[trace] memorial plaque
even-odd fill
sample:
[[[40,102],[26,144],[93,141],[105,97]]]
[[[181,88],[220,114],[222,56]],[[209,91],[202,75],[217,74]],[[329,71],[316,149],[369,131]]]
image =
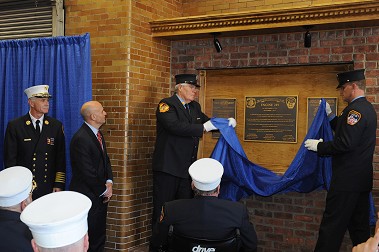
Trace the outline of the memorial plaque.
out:
[[[336,97],[326,97],[328,98],[322,97],[308,97],[307,102],[307,127],[308,131],[318,110],[319,105],[321,98],[324,98],[329,104],[333,113],[336,115],[337,115],[337,103],[338,101]]]
[[[276,142],[297,143],[297,120],[298,96],[255,96],[253,97],[245,97],[245,120],[244,141],[251,141]]]
[[[229,118],[231,117],[236,118],[236,99],[212,99],[212,117],[223,118]],[[221,135],[219,131],[212,131],[212,138],[217,138]]]

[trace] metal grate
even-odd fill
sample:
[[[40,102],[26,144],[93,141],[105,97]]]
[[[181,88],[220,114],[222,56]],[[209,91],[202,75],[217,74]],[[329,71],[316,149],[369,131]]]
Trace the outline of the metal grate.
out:
[[[0,40],[5,39],[13,39],[43,37],[47,37],[52,36],[52,9],[55,1],[45,0],[26,0],[4,1],[0,0]]]

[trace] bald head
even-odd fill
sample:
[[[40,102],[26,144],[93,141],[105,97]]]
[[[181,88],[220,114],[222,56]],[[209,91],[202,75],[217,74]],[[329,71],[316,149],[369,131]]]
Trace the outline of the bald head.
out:
[[[100,128],[101,125],[105,123],[105,117],[107,114],[104,110],[102,105],[99,102],[95,101],[90,101],[83,104],[81,110],[81,114],[84,120],[89,124],[95,127],[96,128]]]

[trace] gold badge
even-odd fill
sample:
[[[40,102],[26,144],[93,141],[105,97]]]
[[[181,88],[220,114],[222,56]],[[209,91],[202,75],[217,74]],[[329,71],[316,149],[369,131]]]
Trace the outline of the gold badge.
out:
[[[47,120],[45,120],[44,123],[45,125],[49,125],[49,121]]]
[[[27,120],[26,122],[27,123],[25,124],[29,126],[31,123],[31,121]]]
[[[162,103],[159,104],[159,112],[162,113],[167,112],[169,109],[169,105],[167,105],[167,104],[162,102]]]

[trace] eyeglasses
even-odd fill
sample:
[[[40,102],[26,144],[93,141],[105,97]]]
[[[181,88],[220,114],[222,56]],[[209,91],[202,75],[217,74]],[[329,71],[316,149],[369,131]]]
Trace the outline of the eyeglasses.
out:
[[[182,86],[189,86],[191,90],[199,89],[200,88],[192,84],[186,83],[181,83]]]
[[[346,87],[350,86],[350,83],[346,84],[345,84],[339,88],[340,91],[344,91]]]

